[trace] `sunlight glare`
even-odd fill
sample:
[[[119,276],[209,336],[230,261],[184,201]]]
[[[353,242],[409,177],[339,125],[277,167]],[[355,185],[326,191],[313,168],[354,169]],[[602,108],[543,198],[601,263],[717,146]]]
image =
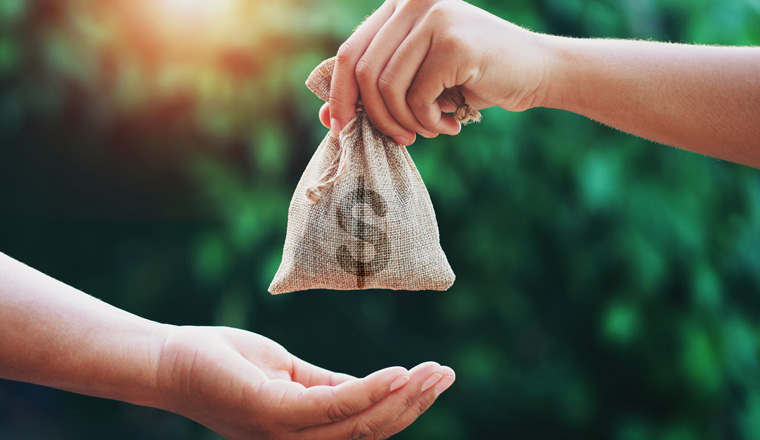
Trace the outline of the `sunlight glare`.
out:
[[[176,18],[213,19],[230,12],[235,0],[158,0],[157,3],[165,13]]]

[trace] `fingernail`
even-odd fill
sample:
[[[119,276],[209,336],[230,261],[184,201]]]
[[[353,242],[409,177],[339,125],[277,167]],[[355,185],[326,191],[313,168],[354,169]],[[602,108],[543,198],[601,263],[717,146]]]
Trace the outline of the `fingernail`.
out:
[[[392,392],[400,388],[406,384],[409,381],[410,377],[406,375],[403,375],[398,377],[391,383],[390,387],[390,391]]]
[[[442,378],[435,386],[434,391],[436,397],[446,390],[454,383],[455,379],[453,376],[449,376],[447,375]]]
[[[437,383],[441,380],[442,376],[440,373],[435,373],[429,377],[422,385],[422,389],[423,393],[425,391]]]
[[[409,138],[405,136],[401,135],[393,137],[394,141],[403,146],[407,146],[411,143]]]

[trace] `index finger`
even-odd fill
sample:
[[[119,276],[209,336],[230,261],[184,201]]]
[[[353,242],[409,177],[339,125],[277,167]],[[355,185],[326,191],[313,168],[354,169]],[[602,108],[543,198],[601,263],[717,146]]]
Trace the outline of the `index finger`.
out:
[[[393,14],[395,9],[395,2],[387,1],[358,27],[354,33],[340,47],[337,54],[332,77],[329,104],[331,119],[331,132],[336,136],[355,114],[357,102],[359,98],[359,88],[355,73],[357,63],[368,47],[377,33]]]

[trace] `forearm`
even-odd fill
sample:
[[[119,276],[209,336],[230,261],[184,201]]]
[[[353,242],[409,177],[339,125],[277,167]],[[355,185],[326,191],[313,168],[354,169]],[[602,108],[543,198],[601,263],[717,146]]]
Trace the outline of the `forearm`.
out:
[[[578,39],[546,37],[552,52],[549,85],[543,106],[571,111],[627,132],[658,142],[700,153],[756,167],[760,166],[760,48],[702,46],[622,40]]]
[[[155,372],[163,341],[165,326],[143,319],[111,306],[51,278],[0,253],[0,370],[0,377],[13,380],[35,383],[84,394],[120,400],[148,406],[159,406],[160,400],[156,386]]]

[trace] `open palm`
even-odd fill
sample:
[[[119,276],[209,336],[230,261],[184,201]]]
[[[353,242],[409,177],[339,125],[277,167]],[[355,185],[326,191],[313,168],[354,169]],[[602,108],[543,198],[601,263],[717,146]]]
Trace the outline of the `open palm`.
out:
[[[157,381],[165,401],[165,408],[194,420],[232,440],[243,439],[323,439],[386,438],[404,429],[432,405],[438,395],[454,382],[454,372],[433,362],[423,363],[409,371],[401,367],[386,368],[361,379],[316,367],[292,355],[280,345],[260,335],[236,329],[219,327],[173,327],[167,337],[159,362]]]

